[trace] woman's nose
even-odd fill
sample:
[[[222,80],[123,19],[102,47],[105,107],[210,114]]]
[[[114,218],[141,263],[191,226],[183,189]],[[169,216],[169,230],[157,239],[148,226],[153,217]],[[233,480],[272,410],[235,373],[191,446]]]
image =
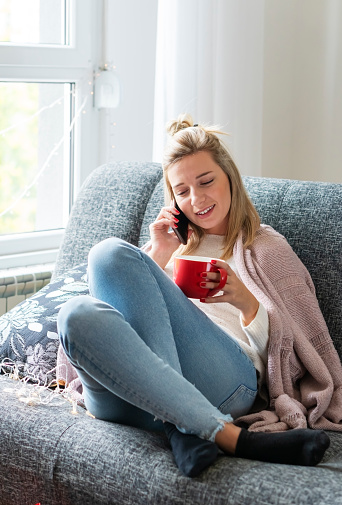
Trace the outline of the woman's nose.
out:
[[[201,205],[204,201],[204,196],[200,191],[196,190],[191,192],[191,204],[193,207],[197,207]]]

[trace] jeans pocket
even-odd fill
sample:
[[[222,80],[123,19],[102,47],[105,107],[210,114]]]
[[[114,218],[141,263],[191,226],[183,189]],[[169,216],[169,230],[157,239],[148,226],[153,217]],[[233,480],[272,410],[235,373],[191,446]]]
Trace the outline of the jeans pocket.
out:
[[[229,414],[235,419],[243,415],[247,414],[252,407],[255,400],[257,394],[257,390],[254,390],[242,384],[219,406],[219,410],[224,414]]]

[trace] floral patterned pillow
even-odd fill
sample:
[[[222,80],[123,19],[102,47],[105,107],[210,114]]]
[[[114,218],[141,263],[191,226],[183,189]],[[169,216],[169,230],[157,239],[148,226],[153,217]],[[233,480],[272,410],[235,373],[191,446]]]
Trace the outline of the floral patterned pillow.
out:
[[[11,310],[0,317],[0,363],[7,358],[11,361],[16,363],[20,377],[32,376],[42,383],[49,381],[55,377],[55,369],[59,342],[57,331],[57,316],[61,307],[68,299],[81,294],[89,294],[86,269],[88,264],[81,264],[51,282],[31,297],[23,301]]]

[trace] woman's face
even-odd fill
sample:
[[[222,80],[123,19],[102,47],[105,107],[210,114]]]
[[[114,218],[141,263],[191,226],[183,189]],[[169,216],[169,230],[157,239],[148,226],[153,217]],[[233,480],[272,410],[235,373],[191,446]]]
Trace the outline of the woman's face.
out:
[[[186,156],[168,169],[168,178],[174,193],[177,203],[189,220],[203,229],[210,234],[224,235],[227,228],[231,203],[231,194],[229,180],[225,172],[214,161],[209,153],[204,150],[193,155]]]

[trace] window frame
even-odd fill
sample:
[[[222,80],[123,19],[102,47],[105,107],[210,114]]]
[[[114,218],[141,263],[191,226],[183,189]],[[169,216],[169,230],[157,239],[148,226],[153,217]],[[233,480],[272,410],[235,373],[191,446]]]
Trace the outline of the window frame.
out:
[[[96,137],[98,114],[93,107],[91,94],[93,87],[93,77],[98,48],[94,41],[101,41],[99,21],[101,17],[101,3],[96,3],[91,0],[70,0],[70,45],[61,46],[42,44],[21,45],[12,43],[0,43],[0,80],[12,82],[61,82],[73,83],[75,87],[75,111],[79,110],[86,94],[89,113],[76,117],[73,133],[73,143],[72,148],[74,157],[70,207],[84,179],[96,167],[97,152]],[[41,263],[50,263],[56,260],[58,249],[63,237],[64,229],[54,230],[0,236],[0,270],[8,268],[26,266]]]

